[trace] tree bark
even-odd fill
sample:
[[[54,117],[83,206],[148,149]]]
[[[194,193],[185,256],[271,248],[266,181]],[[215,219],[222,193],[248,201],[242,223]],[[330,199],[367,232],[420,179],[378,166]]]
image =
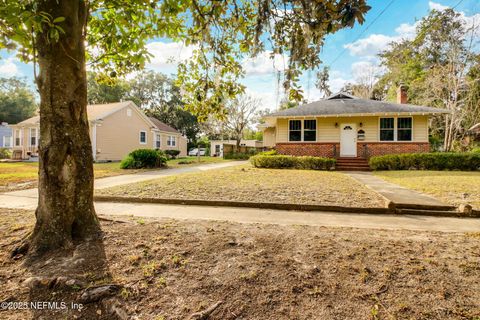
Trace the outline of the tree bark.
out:
[[[58,248],[68,248],[77,240],[86,240],[100,235],[100,228],[93,204],[93,158],[87,114],[87,85],[85,59],[85,33],[88,14],[88,7],[85,1],[48,0],[38,2],[38,12],[46,12],[54,18],[65,17],[65,21],[60,24],[65,33],[61,33],[58,42],[49,37],[49,27],[45,25],[42,31],[36,34],[39,66],[40,71],[36,80],[40,95],[40,120],[39,171],[39,200],[36,212],[36,224],[30,242],[30,253],[39,253]]]

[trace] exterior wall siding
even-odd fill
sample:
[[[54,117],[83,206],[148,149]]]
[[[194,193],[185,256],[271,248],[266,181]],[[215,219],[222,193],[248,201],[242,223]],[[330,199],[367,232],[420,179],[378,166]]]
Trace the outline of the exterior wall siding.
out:
[[[340,152],[340,128],[342,123],[351,123],[355,124],[357,130],[364,130],[366,139],[357,141],[357,157],[367,157],[388,154],[408,153],[429,152],[428,131],[428,116],[413,116],[412,125],[412,142],[387,142],[379,141],[379,116],[372,116],[370,117],[336,117],[316,118],[317,122],[317,142],[288,142],[288,125],[289,119],[277,119],[276,149],[278,153],[299,156],[311,156],[334,157],[338,156]],[[337,122],[338,126],[334,126]]]
[[[271,128],[266,128],[263,132],[263,146],[266,147],[271,147],[275,146],[275,128],[273,128],[269,127]]]
[[[97,124],[96,133],[96,147],[97,151],[96,158],[97,161],[114,161],[123,159],[128,153],[136,149],[143,148],[153,148],[153,139],[152,130],[148,124],[142,119],[138,113],[132,110],[131,117],[127,115],[127,108],[123,108],[105,118],[101,124]],[[147,144],[141,144],[139,139],[140,131],[146,131]]]

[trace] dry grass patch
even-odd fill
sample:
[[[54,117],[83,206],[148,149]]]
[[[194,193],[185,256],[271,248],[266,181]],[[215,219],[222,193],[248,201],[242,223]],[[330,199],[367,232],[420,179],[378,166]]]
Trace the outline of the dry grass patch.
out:
[[[351,178],[341,173],[309,170],[258,169],[246,165],[213,170],[207,172],[182,174],[139,183],[99,190],[95,193],[99,195],[107,195],[139,197],[183,199],[224,200],[237,201],[332,205],[356,207],[384,207],[384,200],[377,194]]]
[[[102,222],[105,234],[103,245],[95,250],[87,250],[83,245],[62,256],[49,255],[38,263],[39,267],[26,269],[22,259],[13,260],[8,256],[16,241],[27,233],[34,219],[33,211],[3,210],[0,215],[0,242],[0,301],[77,301],[85,287],[108,283],[120,284],[121,288],[115,297],[119,306],[131,319],[188,319],[191,314],[204,310],[218,301],[224,301],[208,319],[272,319],[477,319],[480,315],[478,254],[480,250],[480,238],[474,234],[425,232],[398,230],[381,230],[250,224],[204,221],[180,221],[168,219],[147,219],[141,224],[136,223],[136,218],[117,217],[128,223]],[[86,304],[82,312],[69,310],[49,311],[0,311],[0,319],[117,319],[108,313],[113,300]],[[78,278],[78,285],[63,287],[56,285],[42,287],[42,291],[33,292],[20,283],[28,277],[46,274]],[[17,229],[16,224],[22,225],[25,229]],[[104,258],[104,266],[97,263]]]
[[[457,206],[461,204],[468,203],[472,205],[475,209],[480,210],[480,172],[463,171],[379,171],[374,174],[390,182],[395,183],[410,189],[429,194],[447,203]]]

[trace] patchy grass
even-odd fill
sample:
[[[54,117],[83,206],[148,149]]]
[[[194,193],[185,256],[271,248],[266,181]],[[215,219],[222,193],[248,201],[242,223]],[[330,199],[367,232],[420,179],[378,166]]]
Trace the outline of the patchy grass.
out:
[[[38,176],[38,162],[16,162],[14,163],[0,163],[0,191],[8,191],[17,190],[36,187]],[[119,162],[112,162],[108,163],[94,163],[94,170],[95,178],[100,178],[124,174],[136,173],[143,170],[128,170],[120,169]]]
[[[480,172],[444,171],[410,171],[379,171],[374,174],[390,182],[398,184],[407,188],[419,191],[433,196],[439,199],[456,206],[463,203],[470,203],[475,209],[480,210]]]
[[[87,286],[115,283],[122,286],[114,298],[86,304],[81,312],[70,310],[16,310],[0,311],[1,319],[117,319],[108,312],[114,303],[131,318],[146,319],[188,319],[193,313],[204,310],[218,301],[224,301],[207,319],[266,319],[478,319],[480,315],[480,291],[478,254],[480,250],[480,238],[472,234],[407,231],[227,223],[210,221],[180,221],[169,219],[146,219],[143,225],[135,224],[135,217],[116,217],[126,223],[103,221],[102,228],[105,233],[103,245],[93,248],[84,244],[66,253],[45,255],[30,268],[22,264],[24,257],[14,261],[9,255],[16,242],[25,236],[33,224],[34,212],[18,210],[1,210],[0,217],[0,281],[2,285],[0,301],[26,301],[77,302]],[[51,281],[42,282],[31,289],[22,285],[23,280],[32,277],[65,277],[76,280],[74,285],[66,288]]]
[[[167,166],[173,168],[183,167],[188,166],[203,164],[216,163],[232,161],[233,160],[227,160],[220,157],[201,156],[200,158],[200,162],[198,162],[198,158],[194,156],[186,156],[188,157],[183,157],[175,159],[170,160],[167,162]]]
[[[351,178],[341,173],[309,170],[256,169],[246,165],[207,171],[199,173],[189,173],[133,184],[98,190],[96,194],[105,195],[186,199],[224,200],[256,202],[335,205],[357,207],[384,207],[384,200],[377,194]]]

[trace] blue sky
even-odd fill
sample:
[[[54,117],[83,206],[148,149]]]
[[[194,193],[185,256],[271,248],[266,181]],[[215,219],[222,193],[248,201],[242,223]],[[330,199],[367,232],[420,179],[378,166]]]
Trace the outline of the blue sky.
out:
[[[414,37],[415,22],[425,16],[432,9],[441,9],[447,7],[452,7],[460,3],[455,10],[461,12],[469,23],[480,24],[480,0],[441,0],[431,1],[395,0],[381,16],[365,31],[368,25],[379,16],[380,12],[386,8],[390,0],[372,0],[367,2],[372,8],[367,14],[365,24],[357,25],[352,29],[345,29],[327,37],[321,56],[322,61],[331,68],[330,83],[333,91],[337,91],[347,82],[354,82],[365,70],[377,68],[378,61],[376,54],[387,47],[388,43],[403,37]],[[282,97],[281,83],[279,90],[277,85],[276,74],[278,70],[282,70],[285,58],[277,55],[273,64],[267,52],[254,60],[243,61],[248,76],[242,81],[247,87],[247,92],[262,100],[263,107],[273,109]],[[175,64],[168,60],[172,57],[179,57],[185,59],[191,55],[192,49],[178,43],[165,42],[161,40],[150,42],[149,48],[154,57],[147,68],[168,74],[175,73]],[[32,66],[21,63],[15,58],[13,53],[0,50],[0,77],[19,76],[27,77],[31,82],[33,73]],[[315,71],[304,73],[300,80],[306,96],[310,101],[318,99],[322,96],[315,87]],[[334,64],[330,63],[338,57]]]

